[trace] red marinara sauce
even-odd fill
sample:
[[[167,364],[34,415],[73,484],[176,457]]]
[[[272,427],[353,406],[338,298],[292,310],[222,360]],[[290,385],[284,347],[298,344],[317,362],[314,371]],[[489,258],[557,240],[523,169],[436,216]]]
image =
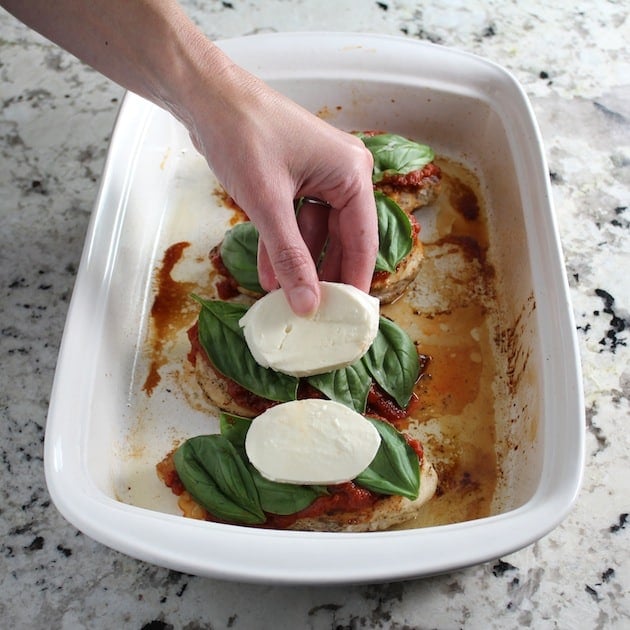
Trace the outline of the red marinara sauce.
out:
[[[298,520],[308,518],[316,518],[329,515],[363,511],[373,507],[378,500],[384,496],[361,487],[351,481],[327,487],[329,494],[319,497],[308,507],[292,515],[281,515],[267,514],[267,520],[263,526],[279,529],[286,529]]]
[[[426,184],[426,181],[441,177],[441,168],[432,162],[419,169],[415,170],[405,174],[395,173],[397,174],[385,174],[382,179],[378,182],[379,186],[388,184],[394,187],[407,187],[414,188]]]

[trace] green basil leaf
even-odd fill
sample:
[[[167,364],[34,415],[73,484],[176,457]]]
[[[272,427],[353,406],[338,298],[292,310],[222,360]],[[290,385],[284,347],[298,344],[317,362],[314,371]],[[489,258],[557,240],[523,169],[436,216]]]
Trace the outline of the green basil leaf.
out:
[[[197,502],[218,518],[230,522],[249,524],[261,524],[266,520],[252,476],[234,447],[225,437],[217,434],[194,437],[183,443],[176,451],[174,457],[175,468],[185,488]]]
[[[328,493],[326,486],[308,486],[274,482],[263,477],[247,459],[245,452],[245,438],[251,424],[251,419],[225,413],[221,413],[220,418],[221,434],[231,442],[245,462],[256,486],[262,508],[265,512],[282,515],[292,514],[309,506],[317,497]]]
[[[345,368],[322,374],[307,377],[308,382],[330,399],[345,405],[360,413],[365,411],[370,388],[373,380],[404,409],[409,403],[420,372],[419,358],[414,344],[405,331],[385,317],[381,317],[379,323],[379,331],[370,349],[360,360]]]
[[[251,419],[242,417],[224,412],[222,412],[219,417],[221,435],[228,439],[238,451],[244,451],[245,447],[245,438],[251,424]]]
[[[387,422],[368,417],[369,421],[375,426],[381,437],[381,444],[374,459],[368,468],[361,473],[354,481],[359,485],[369,490],[386,495],[400,495],[414,501],[419,495],[420,483],[420,466],[418,457],[412,447],[408,444],[403,435]]]
[[[420,364],[418,355],[415,345],[406,332],[391,320],[381,316],[377,335],[371,347],[362,359],[367,369],[379,386],[396,401],[401,408],[406,408],[411,398],[415,384],[419,376],[420,370]]]
[[[327,494],[326,490],[316,486],[311,486],[283,483],[272,481],[265,478],[249,463],[248,467],[256,486],[263,510],[268,513],[280,515],[290,515],[307,508],[316,499],[323,494]]]
[[[406,174],[421,169],[434,160],[434,153],[431,148],[395,134],[381,134],[370,136],[357,133],[374,157],[373,182],[378,183],[387,175]]]
[[[265,292],[260,285],[257,266],[257,258],[259,235],[258,231],[251,221],[237,224],[226,233],[221,244],[220,252],[223,263],[233,277],[240,286],[255,293],[264,294]]]
[[[283,402],[294,400],[297,395],[298,379],[261,366],[254,359],[246,343],[243,332],[238,322],[248,309],[244,305],[216,300],[206,300],[193,295],[194,299],[202,305],[198,321],[200,343],[215,367],[225,376],[235,381],[248,390],[260,396],[271,400]]]
[[[379,239],[379,248],[376,261],[375,270],[380,271],[395,272],[398,265],[410,252],[413,244],[412,227],[411,221],[405,212],[399,207],[397,203],[379,191],[375,191],[375,199],[377,212]]]
[[[366,407],[368,394],[373,380],[361,359],[350,366],[330,372],[307,377],[308,382],[330,399],[345,405],[360,413],[364,412]]]

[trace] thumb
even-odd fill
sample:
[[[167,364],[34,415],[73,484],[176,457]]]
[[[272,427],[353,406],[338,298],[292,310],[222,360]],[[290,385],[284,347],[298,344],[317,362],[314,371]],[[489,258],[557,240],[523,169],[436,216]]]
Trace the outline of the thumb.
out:
[[[258,256],[258,267],[259,279],[263,288],[268,291],[277,288],[279,284],[284,292],[291,308],[298,315],[306,316],[314,312],[319,305],[320,297],[319,280],[313,259],[296,225],[286,225],[271,231],[271,235],[267,240],[261,229],[260,234]]]

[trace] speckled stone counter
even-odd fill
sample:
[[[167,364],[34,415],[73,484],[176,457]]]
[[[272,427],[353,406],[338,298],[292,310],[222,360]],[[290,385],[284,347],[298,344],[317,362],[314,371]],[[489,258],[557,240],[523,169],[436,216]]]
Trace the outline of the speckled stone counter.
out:
[[[544,137],[580,345],[586,398],[586,468],[582,492],[572,513],[554,532],[524,550],[483,565],[427,579],[390,584],[320,588],[286,588],[228,583],[184,575],[140,562],[95,543],[68,524],[51,504],[43,478],[43,442],[48,402],[66,311],[122,90],[0,11],[0,359],[0,476],[0,626],[7,628],[153,628],[317,628],[630,628],[630,437],[630,352],[628,345],[630,297],[630,60],[627,9],[622,2],[594,0],[577,3],[386,0],[382,2],[257,0],[205,1],[188,0],[184,3],[210,37],[219,38],[269,31],[324,30],[378,32],[431,41],[480,54],[505,66],[517,76],[531,99]]]

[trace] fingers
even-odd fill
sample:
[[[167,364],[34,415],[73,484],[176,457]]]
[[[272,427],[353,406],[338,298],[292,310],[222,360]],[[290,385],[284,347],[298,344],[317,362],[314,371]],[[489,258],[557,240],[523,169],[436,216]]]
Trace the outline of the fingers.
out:
[[[369,292],[374,271],[376,254],[378,250],[378,233],[375,219],[376,211],[373,197],[369,197],[358,209],[351,207],[334,213],[329,220],[330,234],[325,256],[321,268],[321,275],[323,280],[338,281],[356,286],[365,292]]]
[[[339,236],[339,213],[336,211],[331,211],[328,222],[328,241],[326,247],[325,255],[321,263],[320,271],[320,275],[323,280],[334,282],[341,280],[341,274],[343,251],[343,245]]]
[[[314,204],[306,204],[302,207],[297,222],[292,212],[283,223],[272,225],[266,220],[261,228],[258,257],[259,277],[262,287],[267,291],[282,287],[293,310],[300,315],[308,315],[316,310],[320,297],[316,265],[325,242],[326,250],[321,269],[322,280],[347,282],[369,293],[378,245],[378,233],[374,198],[370,188],[367,194],[358,194],[341,210],[330,209]]]
[[[354,286],[368,292],[371,285],[379,243],[377,214],[371,178],[372,170],[372,157],[362,144],[357,151],[353,169],[346,173],[347,183],[340,183],[337,189],[330,192],[328,199],[335,208],[329,219],[329,239],[321,271],[324,279],[337,280]]]
[[[378,248],[378,228],[375,201],[371,186],[367,194],[362,194],[352,199],[348,205],[338,212],[338,230],[340,247],[342,252],[340,267],[340,278],[342,282],[356,286],[364,291],[369,292],[372,280]]]
[[[261,237],[258,244],[258,250],[257,261],[259,281],[262,288],[268,292],[279,288],[279,284],[268,253]]]
[[[320,272],[323,280],[347,282],[369,293],[378,243],[376,209],[371,186],[357,192],[341,210],[328,208],[326,204],[305,202],[301,207],[296,220],[293,214],[282,217],[277,213],[261,213],[265,218],[259,243],[258,261],[260,282],[265,290],[272,290],[281,286],[285,291],[290,304],[297,314],[309,314],[315,310],[319,302],[319,291],[316,267],[325,244],[325,254]]]
[[[300,232],[309,250],[314,261],[318,263],[329,235],[329,217],[331,213],[331,208],[326,202],[318,201],[310,201],[305,197],[297,213],[297,221]]]
[[[199,90],[189,90],[193,95],[185,103],[170,107],[186,125],[196,148],[204,154],[210,167],[225,189],[255,224],[260,234],[258,258],[260,283],[267,290],[282,287],[293,310],[299,314],[312,313],[320,302],[317,266],[324,243],[326,248],[322,270],[324,278],[352,284],[368,292],[370,286],[378,244],[376,217],[371,181],[373,161],[370,153],[359,138],[335,128],[237,66],[219,52],[213,52],[219,60],[220,73],[199,77]],[[308,203],[296,221],[293,199],[310,195],[327,201],[331,208]]]
[[[271,290],[281,286],[293,311],[299,315],[308,315],[314,312],[319,305],[320,295],[317,271],[310,251],[300,233],[293,210],[287,215],[274,215],[266,214],[265,217],[275,219],[270,221],[266,220],[259,226],[260,236],[258,256],[259,277],[262,287],[266,290]]]
[[[236,72],[238,80],[227,85],[224,97],[231,107],[220,110],[222,124],[207,125],[207,119],[217,115],[204,107],[192,117],[191,136],[224,187],[257,227],[260,235],[258,257],[259,279],[263,289],[270,290],[282,287],[293,310],[302,316],[311,313],[318,307],[320,298],[317,265],[324,247],[322,278],[352,284],[365,291],[370,287],[378,243],[375,207],[372,188],[372,157],[359,138],[336,129],[251,77],[245,81],[233,68],[230,77]],[[296,219],[293,203],[294,198],[310,195],[325,200],[331,205],[306,204]]]

